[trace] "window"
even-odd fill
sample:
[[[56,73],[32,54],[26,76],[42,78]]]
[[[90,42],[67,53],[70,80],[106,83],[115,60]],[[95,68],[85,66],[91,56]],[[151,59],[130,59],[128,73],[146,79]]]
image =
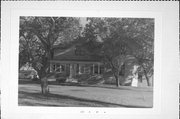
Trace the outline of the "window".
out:
[[[50,67],[50,72],[54,72],[56,67],[56,65],[55,64],[51,64]]]
[[[59,72],[60,72],[60,73],[65,71],[65,65],[56,64],[55,66],[55,70],[53,71]]]
[[[84,56],[85,54],[84,48],[83,50],[80,46],[77,46],[75,50],[75,55],[80,56]]]
[[[65,70],[65,66],[64,65],[60,65],[60,72],[64,72]]]
[[[60,64],[56,64],[56,72],[60,72]]]

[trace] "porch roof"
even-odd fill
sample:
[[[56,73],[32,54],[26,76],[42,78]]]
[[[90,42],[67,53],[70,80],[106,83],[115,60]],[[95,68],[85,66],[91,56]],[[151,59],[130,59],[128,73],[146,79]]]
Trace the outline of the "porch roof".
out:
[[[102,62],[89,60],[88,62],[88,60],[84,61],[86,60],[81,61],[83,60],[68,60],[70,61],[66,60],[51,60],[50,63],[56,63],[69,64],[104,64]]]

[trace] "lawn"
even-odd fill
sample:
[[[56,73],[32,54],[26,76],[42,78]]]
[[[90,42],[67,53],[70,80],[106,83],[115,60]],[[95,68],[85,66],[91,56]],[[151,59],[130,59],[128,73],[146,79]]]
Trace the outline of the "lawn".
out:
[[[30,82],[28,83],[19,84],[19,98],[18,102],[20,106],[52,106],[73,107],[126,107],[139,108],[143,107],[145,108],[149,108],[153,106],[153,92],[152,88],[147,88],[127,87],[127,86],[117,88],[117,87],[110,85],[94,85],[90,86],[86,85],[49,85],[50,89],[50,94],[46,96],[42,96],[40,86],[41,85]]]

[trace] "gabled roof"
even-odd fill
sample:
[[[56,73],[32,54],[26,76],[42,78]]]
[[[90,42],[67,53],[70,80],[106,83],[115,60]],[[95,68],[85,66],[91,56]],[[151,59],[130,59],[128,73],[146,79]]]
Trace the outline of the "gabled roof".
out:
[[[63,49],[55,49],[54,52],[54,56],[53,60],[60,61],[58,60],[63,61],[80,61],[99,62],[101,61],[101,57],[100,56],[96,56],[90,53],[84,48],[76,44],[76,45],[71,46],[70,48],[65,49],[61,50]],[[77,51],[80,52],[82,51],[84,53],[80,54],[82,53],[77,53]]]

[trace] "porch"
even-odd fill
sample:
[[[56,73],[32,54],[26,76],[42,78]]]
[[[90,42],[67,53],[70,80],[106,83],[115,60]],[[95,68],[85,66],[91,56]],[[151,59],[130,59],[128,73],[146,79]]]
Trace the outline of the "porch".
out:
[[[94,75],[95,74],[100,74],[104,73],[105,69],[105,68],[101,62],[84,61],[59,61],[54,60],[50,61],[50,72],[59,73],[67,74],[65,75],[69,78],[76,78],[77,75],[86,74]]]

